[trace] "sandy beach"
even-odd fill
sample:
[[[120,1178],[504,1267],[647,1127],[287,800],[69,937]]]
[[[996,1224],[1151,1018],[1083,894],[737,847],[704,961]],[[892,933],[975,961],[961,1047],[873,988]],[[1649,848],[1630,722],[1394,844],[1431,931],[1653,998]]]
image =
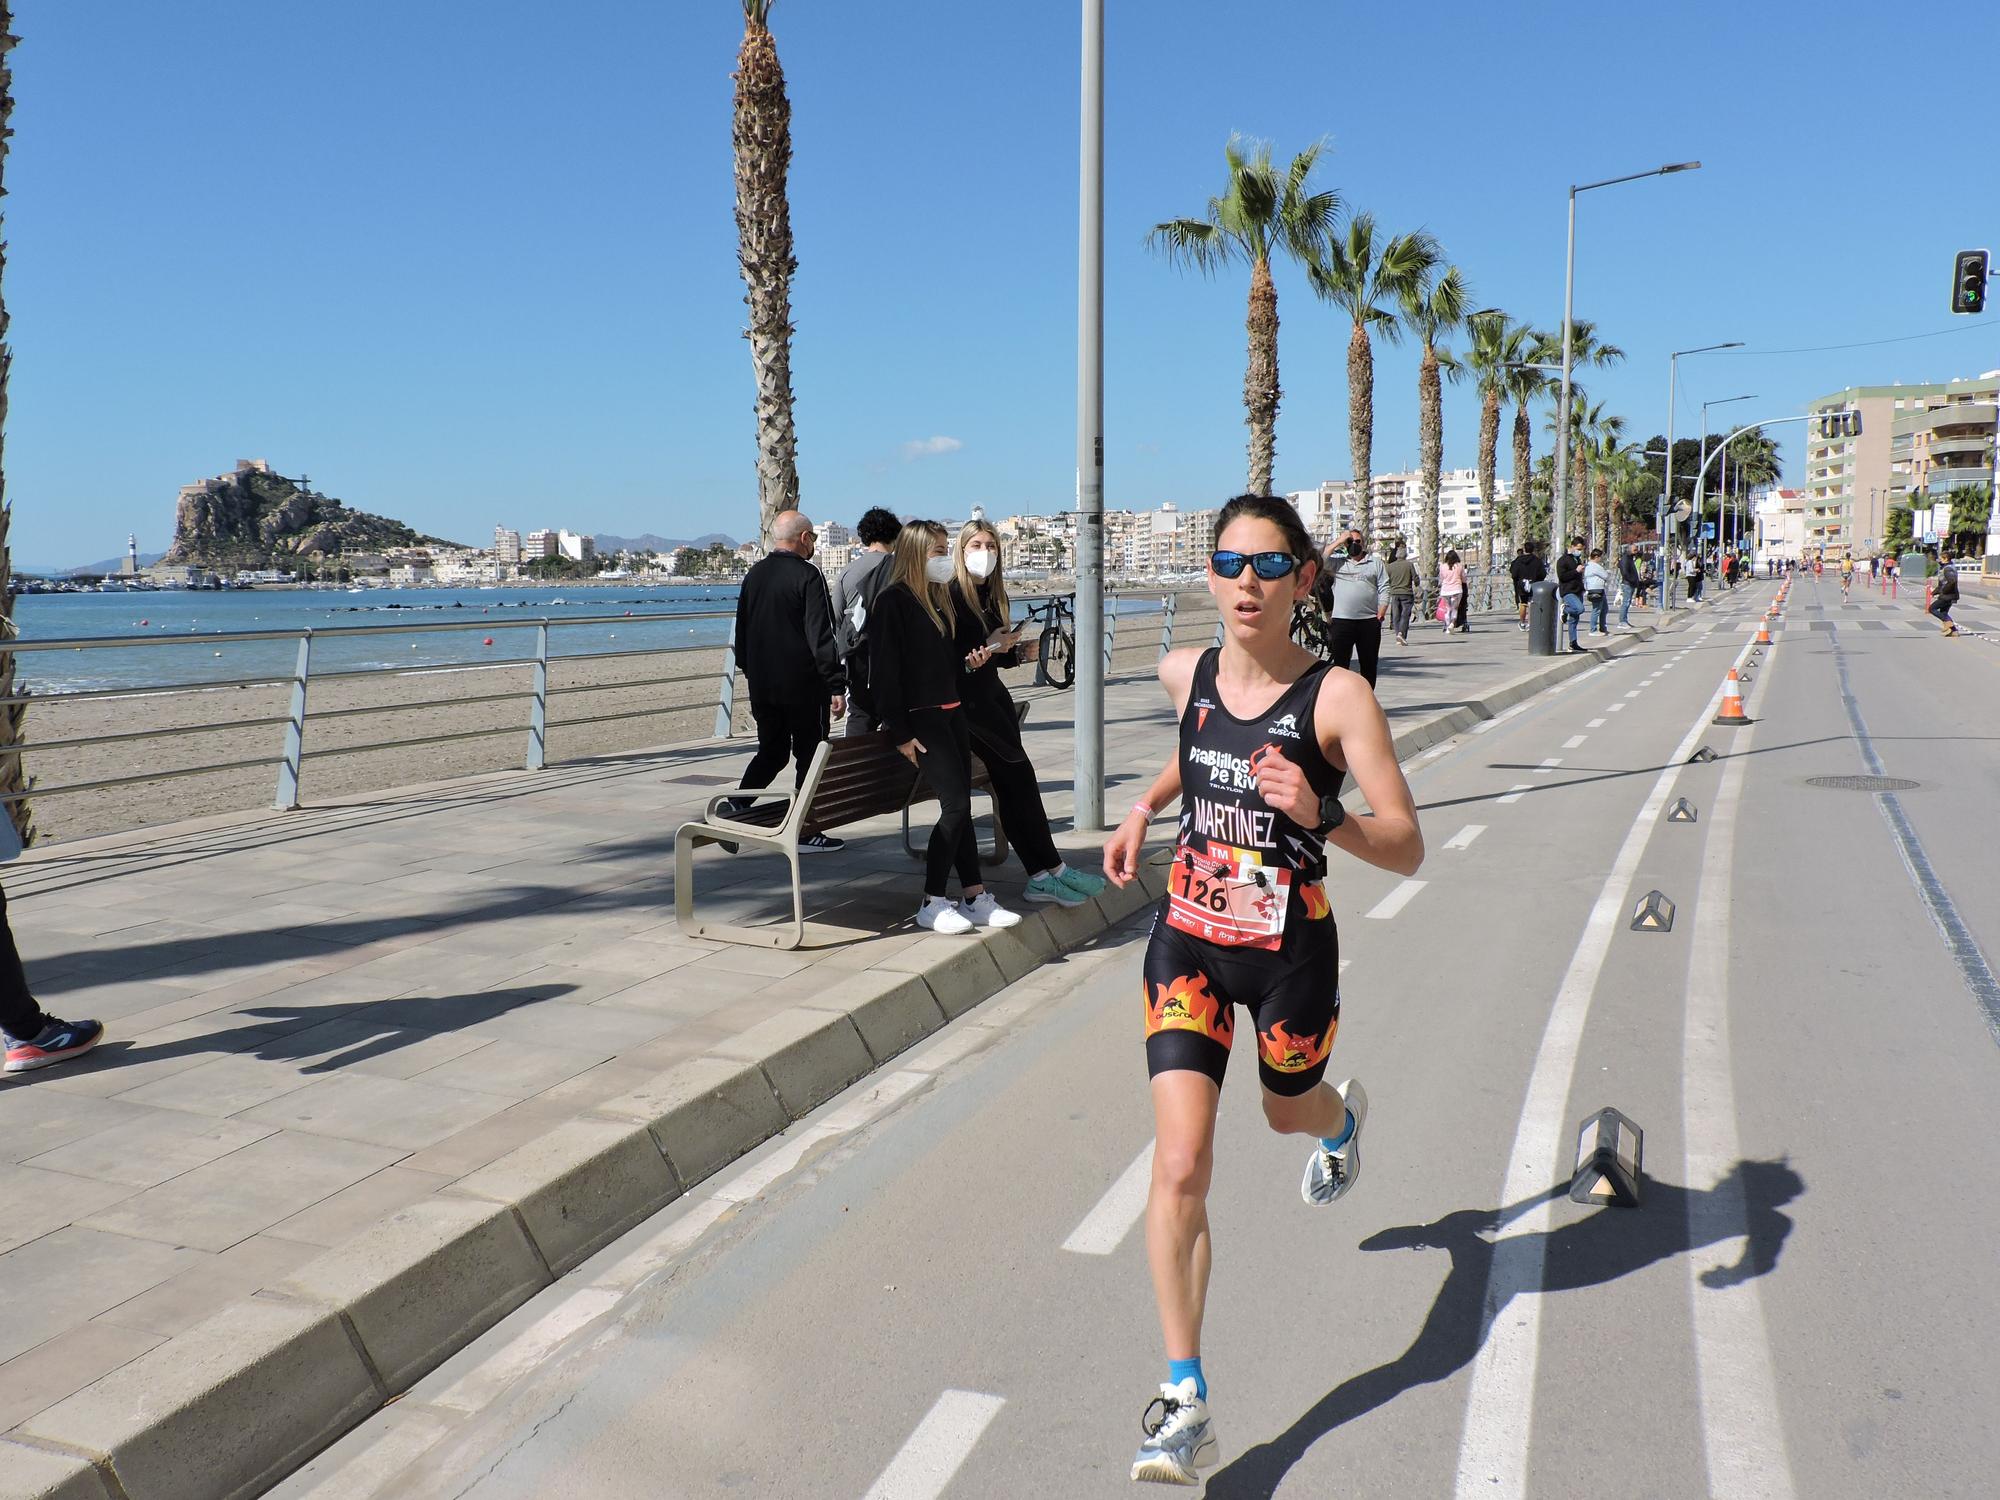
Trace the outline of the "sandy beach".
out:
[[[134,777],[120,785],[32,798],[39,844],[273,805],[291,688],[281,685],[75,699],[53,696],[29,705],[27,767],[38,786],[50,787]],[[532,667],[510,664],[314,677],[310,682],[300,801],[312,805],[400,786],[523,766],[527,751]],[[713,741],[723,650],[696,648],[619,656],[556,658],[549,663],[547,759],[553,764]],[[1151,671],[1159,649],[1161,614],[1119,616],[1111,665],[1114,675]],[[1205,642],[1213,629],[1204,594],[1180,596],[1178,645]],[[752,735],[746,686],[737,675],[734,738]],[[1010,688],[1032,698],[1032,667],[1007,673]],[[463,737],[401,747],[385,743],[436,735]],[[191,776],[159,773],[216,765]],[[38,744],[89,739],[85,745]],[[161,734],[199,726],[199,733]]]

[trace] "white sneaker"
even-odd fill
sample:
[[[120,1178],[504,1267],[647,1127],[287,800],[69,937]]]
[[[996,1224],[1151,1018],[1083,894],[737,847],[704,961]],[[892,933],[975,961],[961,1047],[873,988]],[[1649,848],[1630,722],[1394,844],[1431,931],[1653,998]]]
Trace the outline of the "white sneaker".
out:
[[[974,924],[961,910],[959,905],[944,898],[927,897],[915,917],[917,925],[921,928],[949,935],[963,934],[972,930]]]
[[[994,928],[1010,928],[1022,922],[1022,915],[1002,907],[990,891],[984,891],[973,901],[959,901],[957,910],[971,926]]]
[[[1301,1185],[1302,1198],[1310,1206],[1326,1206],[1343,1196],[1353,1185],[1360,1172],[1359,1138],[1366,1120],[1368,1106],[1366,1093],[1357,1080],[1349,1079],[1337,1086],[1347,1112],[1354,1117],[1354,1129],[1338,1153],[1329,1151],[1319,1142],[1314,1143]]]
[[[1201,1483],[1196,1469],[1216,1464],[1220,1448],[1206,1404],[1197,1394],[1192,1375],[1176,1385],[1162,1384],[1160,1393],[1141,1418],[1146,1439],[1137,1452],[1131,1470],[1131,1479],[1191,1486]],[[1156,1420],[1152,1414],[1157,1407],[1161,1414]]]

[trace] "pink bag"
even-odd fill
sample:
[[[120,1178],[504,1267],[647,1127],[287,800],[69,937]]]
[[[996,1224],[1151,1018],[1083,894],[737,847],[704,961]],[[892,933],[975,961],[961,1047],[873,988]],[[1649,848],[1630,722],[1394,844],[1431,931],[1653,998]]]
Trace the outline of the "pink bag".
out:
[[[1437,622],[1444,623],[1450,618],[1450,601],[1441,595],[1436,609],[1434,617]]]

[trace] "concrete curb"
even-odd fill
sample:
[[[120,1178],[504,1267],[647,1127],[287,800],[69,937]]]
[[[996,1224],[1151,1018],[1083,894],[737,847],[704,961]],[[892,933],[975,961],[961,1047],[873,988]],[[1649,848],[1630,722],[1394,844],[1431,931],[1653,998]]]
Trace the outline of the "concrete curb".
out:
[[[1041,965],[1098,938],[1164,894],[1164,869],[1147,863],[1139,880],[1076,907],[1036,907],[1017,928],[958,938],[929,937],[811,993],[732,1040],[580,1115],[304,1266],[284,1282],[208,1319],[31,1419],[0,1445],[0,1500],[200,1500],[253,1495],[274,1484],[598,1249],[852,1084]],[[1402,760],[1652,638],[1649,626],[1581,656],[1549,659],[1474,700],[1402,726],[1393,741]]]

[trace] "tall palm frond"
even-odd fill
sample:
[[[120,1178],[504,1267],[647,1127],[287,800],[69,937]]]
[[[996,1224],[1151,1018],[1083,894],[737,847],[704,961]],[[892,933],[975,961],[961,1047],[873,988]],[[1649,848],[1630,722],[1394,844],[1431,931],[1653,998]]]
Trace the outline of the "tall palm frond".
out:
[[[1494,311],[1471,319],[1466,323],[1471,340],[1466,362],[1476,379],[1481,405],[1481,415],[1477,465],[1478,484],[1481,497],[1480,560],[1482,571],[1492,567],[1498,546],[1512,547],[1512,509],[1498,501],[1497,455],[1501,405],[1511,392],[1512,364],[1527,358],[1531,330],[1524,325],[1513,323],[1504,312]]]
[[[1325,148],[1318,142],[1298,154],[1282,172],[1275,167],[1270,145],[1231,137],[1224,148],[1229,177],[1224,193],[1209,200],[1204,217],[1174,219],[1157,224],[1147,237],[1148,244],[1172,264],[1210,274],[1238,260],[1250,266],[1251,280],[1246,326],[1248,346],[1244,396],[1248,437],[1248,488],[1251,493],[1270,494],[1275,460],[1275,425],[1281,398],[1277,362],[1278,312],[1272,260],[1281,257],[1309,265],[1321,256],[1340,211],[1338,193],[1313,190],[1311,176]]]
[[[1464,323],[1472,295],[1460,268],[1453,266],[1428,274],[1401,289],[1401,323],[1419,339],[1422,350],[1419,368],[1420,446],[1420,533],[1421,565],[1425,579],[1435,578],[1438,572],[1439,510],[1443,443],[1441,388],[1442,378],[1459,379],[1464,369],[1448,349],[1440,348],[1440,341]]]
[[[1373,369],[1371,331],[1393,344],[1400,340],[1400,327],[1395,307],[1406,291],[1431,273],[1442,255],[1435,238],[1421,230],[1398,235],[1378,244],[1377,226],[1372,214],[1360,213],[1350,218],[1344,234],[1331,236],[1324,259],[1308,266],[1308,278],[1318,296],[1349,314],[1352,324],[1348,353],[1350,443],[1355,487],[1355,526],[1371,537],[1374,529],[1372,489]]]
[[[783,72],[768,22],[774,0],[741,0],[746,25],[734,79],[733,146],[740,270],[745,284],[756,391],[757,463],[761,536],[768,548],[775,515],[798,507],[800,498],[791,357],[792,325],[789,290],[797,266],[789,214],[788,174],[791,157],[790,110]]]

